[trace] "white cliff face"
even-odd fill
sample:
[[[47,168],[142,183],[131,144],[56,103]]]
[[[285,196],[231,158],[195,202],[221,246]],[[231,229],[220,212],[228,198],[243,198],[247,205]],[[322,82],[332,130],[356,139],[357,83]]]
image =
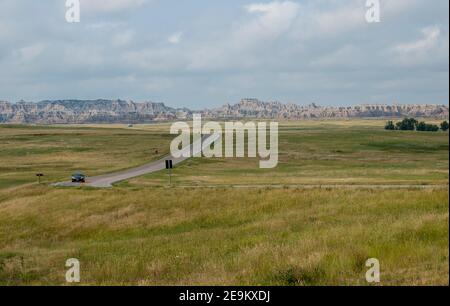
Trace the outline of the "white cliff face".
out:
[[[236,105],[226,105],[220,108],[212,110],[207,110],[204,112],[206,117],[217,118],[221,117],[228,118],[263,118],[286,119],[296,120],[300,119],[325,118],[361,118],[394,117],[402,117],[406,116],[415,117],[428,117],[446,119],[449,115],[449,107],[440,105],[366,105],[347,107],[324,107],[313,104],[306,106],[302,106],[294,104],[284,104],[277,102],[263,102],[253,99],[244,99]]]
[[[162,103],[145,102],[137,103],[132,101],[114,100],[96,100],[90,101],[62,100],[60,101],[43,101],[38,103],[20,102],[14,104],[0,101],[0,123],[27,123],[50,124],[83,123],[140,123],[171,120],[182,120],[191,118],[193,111],[186,109],[174,109],[166,106]],[[449,107],[441,105],[366,105],[347,107],[324,107],[313,104],[306,106],[302,106],[294,104],[283,104],[279,102],[264,102],[254,99],[243,99],[240,103],[233,105],[228,104],[219,108],[200,112],[204,117],[217,119],[226,118],[250,118],[298,120],[302,119],[353,118],[410,117],[424,117],[444,119],[449,118]]]
[[[0,123],[29,123],[52,124],[77,123],[126,123],[151,122],[159,118],[174,119],[177,110],[167,107],[163,104],[150,102],[136,103],[132,101],[111,100],[78,101],[76,100],[65,100],[61,101],[44,101],[37,103],[20,102],[13,104],[6,102],[0,102]]]

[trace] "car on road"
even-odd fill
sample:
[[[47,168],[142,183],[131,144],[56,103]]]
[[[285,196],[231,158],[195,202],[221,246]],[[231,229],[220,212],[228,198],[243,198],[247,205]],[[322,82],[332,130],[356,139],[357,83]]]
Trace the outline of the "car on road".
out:
[[[86,176],[84,174],[80,173],[74,173],[72,176],[72,182],[75,183],[85,183],[86,180]]]

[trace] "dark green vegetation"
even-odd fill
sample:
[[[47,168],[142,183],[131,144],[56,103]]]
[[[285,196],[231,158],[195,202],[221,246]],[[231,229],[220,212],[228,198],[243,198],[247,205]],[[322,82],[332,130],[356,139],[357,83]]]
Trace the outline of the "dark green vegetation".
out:
[[[36,183],[35,173],[44,171],[46,183],[66,180],[78,170],[91,174],[99,174],[138,165],[159,157],[166,152],[171,138],[168,125],[135,126],[132,130],[122,126],[72,126],[56,127],[0,126],[0,242],[0,284],[65,284],[65,260],[74,257],[80,259],[82,285],[128,284],[151,285],[169,284],[204,285],[289,285],[358,284],[365,285],[366,259],[373,257],[380,259],[382,285],[425,285],[449,283],[448,214],[448,180],[449,134],[379,130],[381,121],[307,121],[280,124],[280,163],[277,169],[260,170],[256,159],[192,159],[174,169],[174,188],[167,188],[167,177],[164,171],[120,183],[114,189],[56,188]],[[338,185],[333,188],[302,188],[307,185]],[[363,188],[356,185],[381,185],[379,189]],[[242,188],[235,185],[256,185],[262,188]],[[419,185],[437,185],[426,189],[413,188]],[[408,185],[402,189],[396,189],[395,185]]]
[[[436,132],[440,129],[438,125],[434,124],[428,124],[422,121],[420,122],[413,118],[405,118],[404,120],[395,124],[394,123],[393,121],[388,121],[384,128],[387,130],[414,131],[415,130],[417,131]],[[448,125],[447,121],[445,121],[440,124],[441,130],[445,132],[448,131]]]

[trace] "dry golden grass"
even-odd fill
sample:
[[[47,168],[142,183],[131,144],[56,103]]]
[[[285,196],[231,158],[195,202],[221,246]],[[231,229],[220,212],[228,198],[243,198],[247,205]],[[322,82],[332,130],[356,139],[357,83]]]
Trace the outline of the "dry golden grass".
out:
[[[378,258],[382,266],[382,285],[448,284],[448,190],[346,190],[328,190],[242,189],[230,191],[230,189],[151,189],[119,188],[108,190],[70,189],[54,189],[43,186],[31,186],[27,189],[17,188],[14,194],[4,191],[0,193],[0,257],[4,267],[0,275],[2,284],[64,284],[65,260],[72,257],[79,258],[82,266],[82,284],[201,285],[344,285],[365,285],[365,261],[372,257]]]

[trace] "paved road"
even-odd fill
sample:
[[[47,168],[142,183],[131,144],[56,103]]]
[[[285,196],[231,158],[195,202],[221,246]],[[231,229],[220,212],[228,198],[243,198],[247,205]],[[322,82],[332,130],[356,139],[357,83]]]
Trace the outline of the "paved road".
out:
[[[88,177],[85,184],[68,182],[62,182],[54,184],[54,186],[61,187],[72,187],[87,186],[99,188],[107,188],[112,187],[112,184],[132,178],[155,172],[160,171],[165,169],[165,160],[169,159],[173,160],[174,166],[190,158],[185,157],[175,158],[170,155],[156,161],[139,167],[108,174],[92,177]],[[202,142],[202,149],[209,146],[220,136],[216,135],[204,135],[201,140]],[[199,142],[195,142],[189,146],[182,149],[182,152],[190,151],[194,154],[199,153],[194,150]]]

